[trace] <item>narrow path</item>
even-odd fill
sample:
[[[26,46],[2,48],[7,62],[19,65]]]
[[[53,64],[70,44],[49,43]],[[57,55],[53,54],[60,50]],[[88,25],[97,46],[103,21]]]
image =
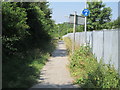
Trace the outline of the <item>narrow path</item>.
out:
[[[58,45],[56,49],[53,53],[52,58],[51,56],[49,60],[43,68],[41,72],[39,83],[40,81],[40,83],[32,87],[33,88],[75,88],[78,86],[71,84],[73,83],[73,79],[71,78],[70,73],[68,70],[67,66],[69,62],[68,59],[66,52],[66,48],[63,41],[60,41],[59,40]]]

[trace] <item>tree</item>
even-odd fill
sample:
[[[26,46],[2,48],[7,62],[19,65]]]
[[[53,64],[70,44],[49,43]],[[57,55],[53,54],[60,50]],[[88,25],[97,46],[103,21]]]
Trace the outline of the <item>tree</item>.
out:
[[[29,49],[30,48],[32,49],[37,48],[41,49],[41,51],[45,51],[47,43],[51,42],[51,38],[52,38],[51,36],[54,25],[54,21],[51,20],[51,10],[47,7],[49,6],[47,2],[40,2],[36,3],[32,2],[33,3],[29,2],[22,2],[24,3],[19,3],[17,4],[18,6],[26,9],[27,15],[27,24],[31,27],[28,30],[31,35],[30,36],[29,40],[25,41],[27,42],[27,44],[31,45],[31,48],[29,45]],[[25,48],[28,48],[28,46],[24,45],[25,46],[27,47]]]
[[[51,12],[49,8],[48,9],[48,4],[45,2],[36,3],[32,2],[2,2],[2,32],[3,30],[2,39],[2,62],[3,66],[2,71],[3,76],[2,79],[3,79],[2,86],[4,88],[15,88],[22,87],[27,88],[31,87],[32,84],[36,82],[37,77],[39,73],[39,69],[33,65],[33,62],[40,62],[37,64],[41,64],[45,63],[46,57],[45,55],[49,53],[54,49],[54,45],[52,39],[52,33],[54,26],[54,21],[51,20],[51,15],[50,17]]]
[[[98,1],[100,2],[87,2],[88,6],[89,11],[90,9],[90,14],[87,18],[87,22],[89,23],[87,26],[87,30],[91,31],[94,30],[98,30],[106,28],[104,27],[105,23],[107,23],[111,21],[111,11],[112,11],[110,7],[105,7],[105,3],[104,5],[102,1]]]
[[[16,3],[11,3],[5,2],[3,3],[2,4],[2,36],[3,40],[2,38],[3,50],[3,56],[6,52],[7,55],[12,54],[17,51],[16,43],[26,37],[29,33],[26,29],[30,28],[29,27],[26,22],[27,18],[26,15],[27,17],[27,15],[24,8],[21,8],[16,5]]]
[[[58,27],[57,31],[60,37],[61,37],[66,34],[69,33],[71,33],[73,31],[73,24],[69,24],[68,22],[63,22],[65,23],[58,24],[57,27]],[[72,31],[71,30],[72,28]]]
[[[83,32],[84,30],[84,25],[80,25],[76,26],[76,32]]]
[[[120,16],[115,20],[104,24],[105,29],[113,29],[120,28]]]
[[[120,28],[120,16],[112,23],[114,24],[114,28]]]

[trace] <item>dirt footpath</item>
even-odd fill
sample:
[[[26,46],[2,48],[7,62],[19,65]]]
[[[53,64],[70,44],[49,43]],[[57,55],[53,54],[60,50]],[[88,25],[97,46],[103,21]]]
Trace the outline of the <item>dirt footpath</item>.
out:
[[[58,44],[57,48],[56,49],[53,53],[52,57],[49,58],[49,60],[43,68],[41,72],[40,78],[39,81],[40,83],[32,87],[33,88],[75,88],[78,86],[76,85],[71,84],[73,83],[73,79],[71,78],[70,73],[68,70],[67,66],[69,62],[68,59],[66,52],[66,48],[63,41],[59,41]]]

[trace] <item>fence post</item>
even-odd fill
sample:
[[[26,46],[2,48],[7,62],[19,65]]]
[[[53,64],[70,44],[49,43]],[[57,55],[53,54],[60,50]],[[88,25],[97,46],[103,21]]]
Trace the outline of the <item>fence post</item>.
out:
[[[75,45],[75,38],[76,26],[76,18],[77,12],[75,10],[74,15],[74,21],[73,32],[73,36],[72,49],[72,55],[74,53]]]
[[[103,31],[103,49],[102,56],[104,62],[104,29]]]
[[[92,31],[92,36],[91,34],[92,38],[92,44],[91,46],[92,50],[92,54],[93,52],[93,35],[94,31]]]
[[[119,31],[120,29],[118,29],[118,73],[119,73],[119,75],[120,75],[120,56],[119,56],[120,55],[120,47],[119,46],[120,46],[120,31]],[[120,76],[119,76],[120,77]]]

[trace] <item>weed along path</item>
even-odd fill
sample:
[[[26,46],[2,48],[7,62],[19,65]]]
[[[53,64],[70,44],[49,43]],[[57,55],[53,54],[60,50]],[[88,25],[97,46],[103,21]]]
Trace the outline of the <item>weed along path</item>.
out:
[[[67,66],[69,63],[67,55],[66,48],[63,41],[59,41],[58,44],[57,48],[56,49],[53,53],[51,57],[49,59],[45,66],[43,68],[41,72],[39,83],[40,82],[39,84],[33,86],[32,88],[77,88],[77,85],[73,85],[72,82],[73,84],[73,79],[71,78],[70,73],[67,67]]]

